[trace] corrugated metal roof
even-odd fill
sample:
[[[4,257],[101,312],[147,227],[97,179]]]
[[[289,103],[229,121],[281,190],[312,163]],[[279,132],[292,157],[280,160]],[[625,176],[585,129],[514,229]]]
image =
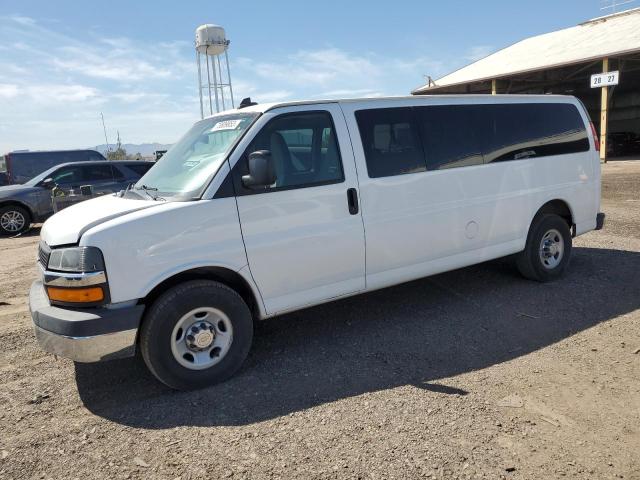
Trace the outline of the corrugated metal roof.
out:
[[[627,11],[593,19],[573,27],[528,38],[514,44],[436,80],[436,85],[418,87],[412,94],[434,91],[444,87],[503,77],[510,75],[578,63],[605,57],[640,51],[640,7]]]

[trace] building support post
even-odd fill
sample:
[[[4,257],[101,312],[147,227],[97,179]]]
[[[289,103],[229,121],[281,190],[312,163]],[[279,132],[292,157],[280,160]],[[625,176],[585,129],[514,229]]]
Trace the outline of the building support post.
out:
[[[496,79],[492,79],[492,95],[496,95],[497,93],[497,81]]]
[[[600,158],[605,164],[607,161],[607,146],[608,114],[609,92],[609,86],[601,87],[601,106],[600,129]],[[609,72],[609,57],[603,58],[602,69],[603,73]]]

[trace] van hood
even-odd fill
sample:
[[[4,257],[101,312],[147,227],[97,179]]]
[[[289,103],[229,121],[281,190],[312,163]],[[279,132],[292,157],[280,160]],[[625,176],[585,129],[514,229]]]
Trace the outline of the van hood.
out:
[[[115,218],[120,217],[139,210],[166,205],[167,201],[141,200],[120,197],[116,195],[106,195],[101,197],[79,203],[64,209],[49,218],[44,224],[41,230],[41,239],[51,246],[77,244],[84,232],[100,224]]]

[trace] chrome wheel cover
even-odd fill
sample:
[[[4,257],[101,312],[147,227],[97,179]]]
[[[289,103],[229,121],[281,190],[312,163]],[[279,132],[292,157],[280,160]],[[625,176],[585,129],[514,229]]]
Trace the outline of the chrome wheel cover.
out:
[[[233,328],[231,322],[226,314],[220,310],[212,307],[200,307],[190,311],[181,317],[173,328],[171,339],[171,351],[176,361],[182,366],[191,370],[203,370],[219,363],[228,352],[233,340]]]
[[[540,261],[545,268],[550,270],[557,267],[562,261],[564,254],[564,240],[562,235],[557,229],[551,229],[545,233],[540,243],[539,252]]]

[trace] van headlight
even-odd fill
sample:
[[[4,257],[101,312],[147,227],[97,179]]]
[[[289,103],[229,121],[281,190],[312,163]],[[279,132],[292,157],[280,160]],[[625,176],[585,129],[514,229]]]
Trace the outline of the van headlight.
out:
[[[108,302],[108,286],[103,256],[101,251],[95,247],[71,247],[51,250],[44,275],[44,285],[51,304],[66,306],[97,306]]]
[[[104,261],[101,251],[95,247],[72,247],[68,248],[55,249],[51,251],[47,267],[50,270],[81,273],[88,272],[104,271]]]

